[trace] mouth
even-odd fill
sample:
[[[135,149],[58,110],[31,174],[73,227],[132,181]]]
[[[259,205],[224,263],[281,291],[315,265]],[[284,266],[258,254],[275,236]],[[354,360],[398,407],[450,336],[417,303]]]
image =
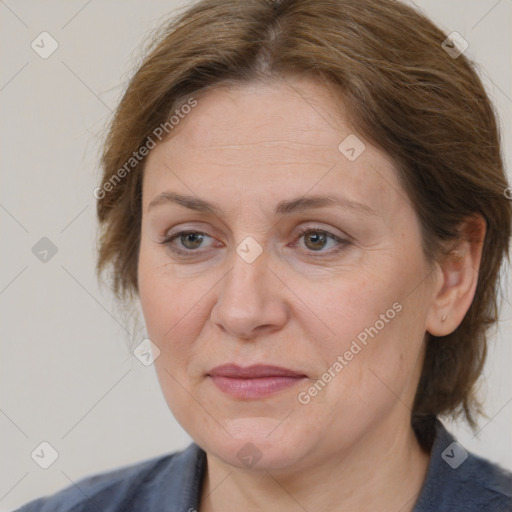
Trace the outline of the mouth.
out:
[[[305,374],[281,367],[269,365],[256,365],[245,367],[241,367],[234,364],[226,364],[212,369],[207,375],[218,388],[224,393],[238,399],[257,399],[272,395],[296,385],[308,377]]]

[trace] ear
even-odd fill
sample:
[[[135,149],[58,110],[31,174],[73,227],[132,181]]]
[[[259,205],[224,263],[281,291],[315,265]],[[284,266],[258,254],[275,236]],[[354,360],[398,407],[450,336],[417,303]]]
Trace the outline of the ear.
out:
[[[440,274],[440,278],[434,290],[433,300],[427,319],[427,331],[434,336],[446,336],[455,330],[461,323],[473,300],[477,285],[483,245],[486,231],[486,222],[480,214],[474,214],[463,221],[459,227],[459,239],[456,244],[438,263]]]

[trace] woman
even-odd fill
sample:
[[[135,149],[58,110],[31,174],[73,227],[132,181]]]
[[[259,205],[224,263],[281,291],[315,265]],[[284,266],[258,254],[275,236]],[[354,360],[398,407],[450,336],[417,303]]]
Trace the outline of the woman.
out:
[[[442,415],[463,415],[472,426],[480,410],[473,389],[485,360],[487,329],[495,322],[499,275],[511,236],[511,209],[493,109],[456,36],[448,37],[418,12],[394,0],[290,0],[284,1],[202,0],[166,28],[132,80],[118,108],[104,148],[102,184],[95,191],[101,228],[98,271],[111,270],[112,288],[120,299],[140,299],[155,364],[164,396],[175,417],[195,441],[185,450],[82,480],[78,485],[22,507],[23,511],[247,510],[512,511],[512,474],[464,450],[437,419]]]

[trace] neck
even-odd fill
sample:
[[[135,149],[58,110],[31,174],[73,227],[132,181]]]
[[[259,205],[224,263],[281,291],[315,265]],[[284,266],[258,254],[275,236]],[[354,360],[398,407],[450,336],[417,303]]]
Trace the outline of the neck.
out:
[[[428,467],[429,457],[421,448],[409,423],[402,422],[402,428],[397,428],[396,418],[388,418],[387,422],[363,436],[348,449],[337,450],[335,446],[321,462],[284,471],[253,471],[234,467],[211,455],[207,454],[207,468],[202,486],[200,512],[227,512],[243,510],[277,510],[286,512],[310,510],[322,510],[339,511],[356,510],[360,512],[386,510],[412,511],[422,487]]]

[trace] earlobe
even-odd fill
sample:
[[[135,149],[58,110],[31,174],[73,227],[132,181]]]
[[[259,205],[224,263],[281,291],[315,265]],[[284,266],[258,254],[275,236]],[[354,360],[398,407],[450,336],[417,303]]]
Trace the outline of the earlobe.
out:
[[[463,221],[459,227],[459,239],[456,244],[438,263],[440,274],[440,281],[434,292],[433,300],[427,320],[427,331],[434,336],[445,336],[451,333],[459,326],[470,307],[474,297],[478,281],[478,275],[486,229],[486,223],[483,217],[477,213]]]

